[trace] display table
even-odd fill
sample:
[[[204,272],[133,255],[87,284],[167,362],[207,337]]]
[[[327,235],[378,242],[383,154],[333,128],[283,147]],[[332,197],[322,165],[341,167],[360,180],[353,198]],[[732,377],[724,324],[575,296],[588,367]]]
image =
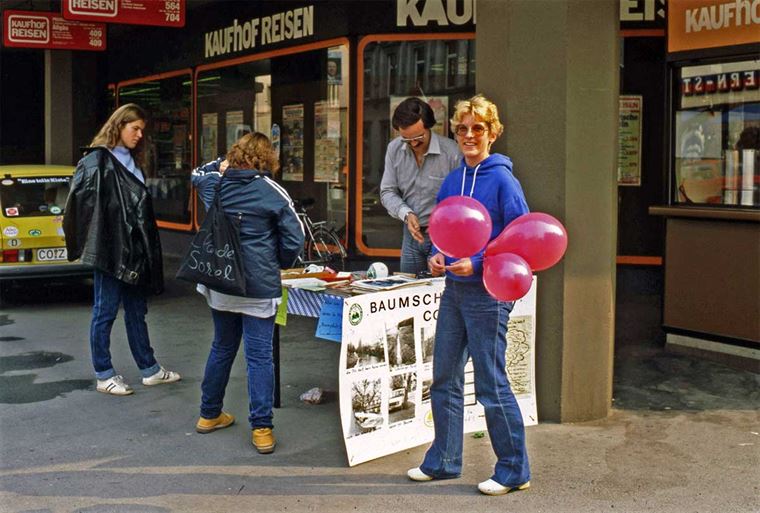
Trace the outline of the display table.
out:
[[[341,420],[349,465],[353,465],[432,441],[433,427],[430,397],[432,378],[433,345],[439,303],[445,286],[443,278],[401,288],[346,297],[300,289],[287,289],[287,313],[318,318],[317,336],[341,342],[339,367],[339,396]],[[510,317],[506,358],[508,375],[526,425],[537,424],[534,371],[536,278],[526,297],[517,301]],[[469,361],[465,371],[465,432],[486,430],[483,408],[476,402],[472,366]],[[277,371],[277,400],[279,404],[279,370]]]

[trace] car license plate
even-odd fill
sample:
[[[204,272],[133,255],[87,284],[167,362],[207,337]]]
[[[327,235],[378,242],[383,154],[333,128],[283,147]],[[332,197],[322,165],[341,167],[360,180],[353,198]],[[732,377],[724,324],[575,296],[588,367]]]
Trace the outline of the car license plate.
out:
[[[67,248],[45,248],[43,249],[37,249],[37,261],[63,261],[67,260]]]

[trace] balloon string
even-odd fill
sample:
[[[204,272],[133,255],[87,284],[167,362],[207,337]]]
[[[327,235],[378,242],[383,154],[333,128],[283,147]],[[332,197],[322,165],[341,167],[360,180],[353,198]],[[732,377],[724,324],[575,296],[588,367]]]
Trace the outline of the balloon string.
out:
[[[479,164],[475,167],[474,172],[473,179],[469,196],[472,197],[474,192],[475,182],[478,170],[481,164]],[[466,164],[463,168],[463,175],[461,188],[460,195],[464,196],[464,192],[466,173]]]

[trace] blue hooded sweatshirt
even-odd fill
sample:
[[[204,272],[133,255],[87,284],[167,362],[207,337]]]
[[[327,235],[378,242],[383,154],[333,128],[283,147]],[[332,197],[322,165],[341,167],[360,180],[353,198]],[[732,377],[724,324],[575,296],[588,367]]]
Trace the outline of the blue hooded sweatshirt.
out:
[[[530,211],[520,184],[512,172],[512,160],[508,157],[495,152],[474,167],[467,167],[463,159],[461,168],[457,168],[447,175],[437,195],[437,203],[451,196],[463,195],[472,197],[484,205],[490,214],[492,225],[492,230],[489,241],[497,237],[512,220]],[[473,269],[473,275],[464,277],[455,275],[447,270],[446,275],[453,280],[473,282],[482,280],[483,255],[485,247],[480,252],[470,257]],[[458,259],[445,256],[446,265],[450,265]],[[431,255],[440,251],[434,246]]]

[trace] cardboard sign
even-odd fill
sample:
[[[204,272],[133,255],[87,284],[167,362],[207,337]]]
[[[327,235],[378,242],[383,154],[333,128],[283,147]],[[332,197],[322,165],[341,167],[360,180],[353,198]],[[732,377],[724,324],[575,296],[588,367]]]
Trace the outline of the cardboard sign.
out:
[[[342,340],[343,302],[343,297],[327,296],[322,306],[315,336],[318,338],[334,341],[340,343]]]
[[[6,10],[3,14],[3,44],[7,47],[50,49],[104,51],[106,47],[106,26],[102,23],[85,23],[66,20],[57,13],[37,11],[26,11]]]
[[[159,26],[176,27],[185,27],[185,0],[63,0],[62,5],[63,17],[70,20],[91,21],[99,21],[107,23]]]
[[[350,466],[430,442],[434,436],[431,397],[433,370],[433,351],[439,304],[444,288],[444,280],[436,279],[427,285],[359,295],[344,299],[341,357],[339,368],[340,403],[341,420],[348,461]],[[509,318],[505,358],[508,377],[526,426],[537,424],[535,372],[536,278],[528,294],[516,302]],[[464,432],[481,431],[486,429],[484,409],[476,400],[474,369],[471,362],[466,365],[464,373]]]

